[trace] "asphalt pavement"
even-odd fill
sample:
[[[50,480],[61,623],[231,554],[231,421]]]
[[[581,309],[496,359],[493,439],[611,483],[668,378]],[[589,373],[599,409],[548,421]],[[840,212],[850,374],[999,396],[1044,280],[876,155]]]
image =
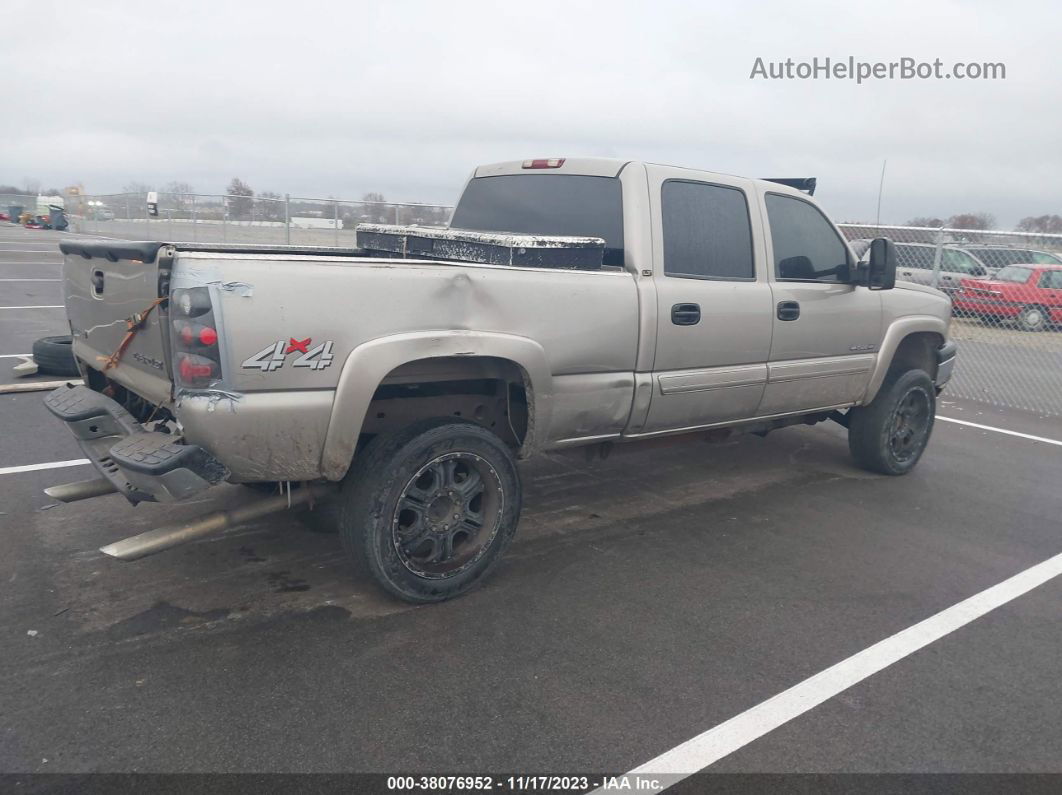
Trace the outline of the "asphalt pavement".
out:
[[[160,524],[255,499],[246,489],[225,485],[186,505],[131,507],[117,495],[59,506],[41,493],[46,486],[92,476],[87,466],[0,474],[0,638],[0,771],[575,772],[627,771],[889,636],[1062,552],[1062,446],[1028,437],[1062,441],[1062,420],[945,397],[939,415],[1024,436],[940,420],[920,467],[902,479],[871,475],[850,463],[843,429],[833,424],[784,429],[768,436],[617,452],[591,464],[579,453],[524,464],[525,511],[517,539],[485,587],[452,602],[419,608],[396,602],[350,574],[335,535],[319,533],[300,515],[279,514],[135,563],[118,562],[97,552],[99,546]],[[1052,580],[909,656],[723,758],[710,769],[722,772],[1062,772],[1062,684],[1059,680],[1062,581]],[[81,458],[74,441],[32,394],[0,394],[0,469]],[[59,235],[13,229],[0,232],[0,278],[58,278],[57,256],[39,242]],[[63,331],[62,311],[0,309],[0,354],[27,353],[34,337]],[[53,282],[0,282],[0,306],[45,306],[62,303]]]

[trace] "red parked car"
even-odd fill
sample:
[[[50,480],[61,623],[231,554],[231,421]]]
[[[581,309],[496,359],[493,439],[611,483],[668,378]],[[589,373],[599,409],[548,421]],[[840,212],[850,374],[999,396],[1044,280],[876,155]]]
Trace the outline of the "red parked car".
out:
[[[1005,266],[990,279],[962,279],[960,288],[952,296],[954,313],[976,316],[984,320],[1015,321],[1019,328],[1028,331],[1041,331],[1055,324],[1062,324],[1062,266],[1022,264]]]

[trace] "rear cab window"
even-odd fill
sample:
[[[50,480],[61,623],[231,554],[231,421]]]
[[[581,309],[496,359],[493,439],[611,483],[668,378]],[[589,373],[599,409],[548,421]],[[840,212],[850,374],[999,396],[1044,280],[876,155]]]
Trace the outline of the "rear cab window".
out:
[[[518,174],[480,177],[470,180],[455,210],[450,223],[451,228],[477,231],[556,236],[585,236],[605,239],[604,265],[623,267],[624,261],[621,183],[619,178],[565,174]]]

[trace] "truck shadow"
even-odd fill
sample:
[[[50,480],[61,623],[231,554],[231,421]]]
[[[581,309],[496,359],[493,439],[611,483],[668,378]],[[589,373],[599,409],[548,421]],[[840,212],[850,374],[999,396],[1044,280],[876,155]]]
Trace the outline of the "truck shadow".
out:
[[[64,630],[72,634],[96,633],[125,638],[222,626],[327,608],[355,619],[370,619],[415,609],[382,593],[370,582],[354,579],[336,533],[320,532],[320,517],[283,512],[234,528],[229,532],[131,563],[117,561],[97,551],[100,546],[167,522],[187,520],[211,511],[231,508],[257,498],[248,488],[225,486],[212,490],[207,499],[176,505],[141,504],[135,511],[119,496],[109,496],[32,514],[54,594],[53,612],[60,611]],[[641,532],[656,525],[659,517],[677,509],[726,503],[747,522],[755,522],[757,492],[801,478],[868,477],[849,463],[843,432],[825,433],[820,429],[786,429],[768,438],[742,437],[722,444],[688,443],[668,447],[618,452],[607,460],[588,461],[584,453],[555,455],[521,466],[526,496],[520,529],[504,564],[489,585],[503,588],[505,571],[522,558],[561,545]]]

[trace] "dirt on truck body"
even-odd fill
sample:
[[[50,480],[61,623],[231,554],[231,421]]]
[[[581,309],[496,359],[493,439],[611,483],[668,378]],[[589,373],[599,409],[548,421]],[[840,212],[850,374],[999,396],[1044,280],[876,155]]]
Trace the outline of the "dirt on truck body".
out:
[[[950,377],[956,349],[947,339],[950,302],[935,289],[895,282],[895,249],[887,239],[875,240],[861,263],[812,197],[799,190],[814,180],[757,180],[637,162],[597,159],[547,159],[480,166],[470,178],[448,229],[363,225],[356,250],[107,241],[62,242],[67,310],[84,385],[56,390],[45,402],[68,425],[101,475],[90,485],[57,488],[70,501],[118,490],[132,502],[182,500],[219,482],[282,484],[283,495],[264,498],[259,513],[334,494],[338,529],[354,565],[398,598],[435,602],[464,592],[479,582],[506,548],[517,527],[522,496],[516,460],[552,450],[730,430],[765,432],[789,424],[836,420],[848,428],[852,454],[861,465],[884,474],[901,475],[914,467],[931,434],[936,395]],[[120,543],[121,557],[137,557],[225,527],[233,518],[207,518],[191,527],[168,528]]]

